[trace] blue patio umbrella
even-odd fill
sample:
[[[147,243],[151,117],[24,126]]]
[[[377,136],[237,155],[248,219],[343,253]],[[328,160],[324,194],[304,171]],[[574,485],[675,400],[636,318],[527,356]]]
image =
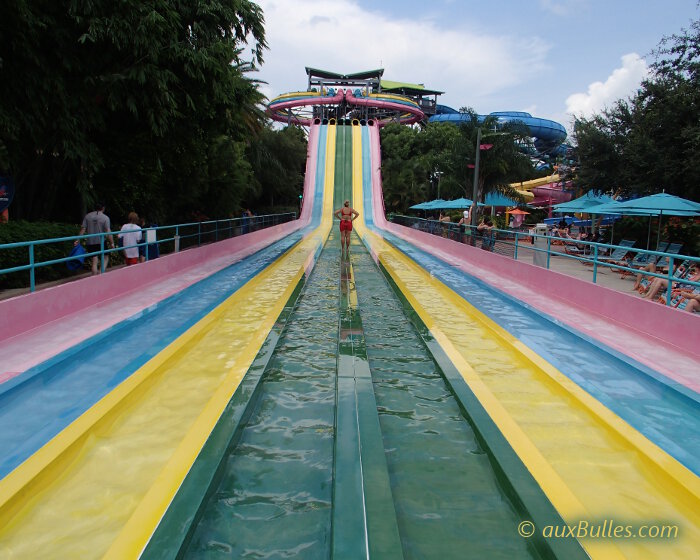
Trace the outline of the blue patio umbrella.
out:
[[[517,206],[519,203],[500,193],[493,192],[487,194],[484,202],[483,206],[491,206],[495,207],[506,206]]]
[[[425,203],[424,210],[433,210],[442,208],[442,206],[446,201],[443,199],[436,199]]]
[[[470,207],[472,204],[472,200],[463,197],[454,200],[450,200],[445,202],[441,207],[443,209],[464,209]]]
[[[428,201],[420,203],[419,203],[409,207],[409,209],[418,210],[423,210],[428,209],[427,207],[431,202],[432,201]]]
[[[615,204],[611,203],[600,205],[592,208],[591,213],[619,214],[628,215],[649,216],[649,226],[647,248],[649,247],[651,226],[651,217],[658,216],[659,220],[657,235],[657,245],[660,238],[661,220],[663,215],[684,216],[700,216],[700,203],[665,193],[659,193],[652,195]]]
[[[556,212],[562,212],[566,213],[571,212],[590,213],[588,209],[598,205],[617,202],[612,197],[595,191],[589,191],[584,195],[574,200],[554,205],[553,210]]]
[[[656,194],[631,200],[621,203],[621,207],[625,209],[636,210],[654,215],[678,215],[682,216],[689,215],[700,215],[700,203],[696,202],[666,193],[658,193]]]

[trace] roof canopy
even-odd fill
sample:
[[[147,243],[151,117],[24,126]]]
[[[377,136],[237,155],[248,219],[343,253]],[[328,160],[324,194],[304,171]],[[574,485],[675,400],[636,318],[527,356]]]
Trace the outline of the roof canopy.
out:
[[[307,67],[305,68],[306,72],[309,77],[316,77],[324,79],[337,80],[365,80],[375,78],[379,78],[383,75],[384,69],[379,69],[347,74],[343,74]]]
[[[418,96],[437,95],[441,95],[445,92],[425,88],[422,84],[416,84],[392,81],[381,79],[381,87],[382,91],[401,93],[405,95]]]

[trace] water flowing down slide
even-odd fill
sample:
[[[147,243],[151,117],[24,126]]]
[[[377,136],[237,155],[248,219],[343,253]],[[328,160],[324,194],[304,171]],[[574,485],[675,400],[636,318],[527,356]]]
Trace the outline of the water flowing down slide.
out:
[[[671,376],[651,358],[640,361],[620,351],[610,341],[552,317],[537,299],[502,272],[495,282],[479,249],[424,235],[386,222],[381,191],[379,130],[372,120],[311,125],[303,211],[298,226],[136,312],[84,337],[76,346],[63,342],[41,350],[49,359],[15,366],[18,373],[0,387],[0,557],[37,558],[465,558],[694,558],[700,546],[700,432],[697,393]],[[349,258],[341,258],[339,230],[331,215],[347,198],[358,211]],[[612,524],[634,531],[645,525],[677,527],[675,538],[606,538]],[[682,370],[694,357],[656,343]],[[579,534],[555,539],[546,529],[564,534],[569,526]],[[29,345],[33,329],[14,342]],[[592,315],[579,326],[602,320]],[[70,326],[70,316],[56,320]]]

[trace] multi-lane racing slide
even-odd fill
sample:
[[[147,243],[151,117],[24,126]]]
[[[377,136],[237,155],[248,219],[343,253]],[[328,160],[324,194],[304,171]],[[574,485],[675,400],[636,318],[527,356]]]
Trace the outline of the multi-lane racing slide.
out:
[[[474,248],[387,223],[382,204],[378,121],[310,122],[305,206],[298,224],[259,240],[255,250],[235,255],[205,276],[154,295],[136,309],[125,304],[148,290],[125,294],[116,307],[134,311],[104,326],[91,326],[89,308],[18,333],[0,345],[6,380],[0,387],[0,558],[197,558],[201,557],[314,558],[694,558],[700,546],[700,420],[697,388],[697,353],[606,319],[592,302],[588,311],[562,298],[533,292],[518,264]],[[341,259],[338,230],[331,222],[332,212],[347,198],[359,212],[349,259]],[[76,345],[56,334],[73,328],[82,334]],[[15,358],[13,349],[35,347],[34,358]]]

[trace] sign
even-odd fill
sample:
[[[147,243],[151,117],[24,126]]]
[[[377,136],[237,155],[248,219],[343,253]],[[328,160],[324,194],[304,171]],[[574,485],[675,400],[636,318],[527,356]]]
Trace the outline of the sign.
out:
[[[13,198],[15,190],[14,184],[11,178],[9,177],[0,176],[0,212],[1,212],[8,208]]]

